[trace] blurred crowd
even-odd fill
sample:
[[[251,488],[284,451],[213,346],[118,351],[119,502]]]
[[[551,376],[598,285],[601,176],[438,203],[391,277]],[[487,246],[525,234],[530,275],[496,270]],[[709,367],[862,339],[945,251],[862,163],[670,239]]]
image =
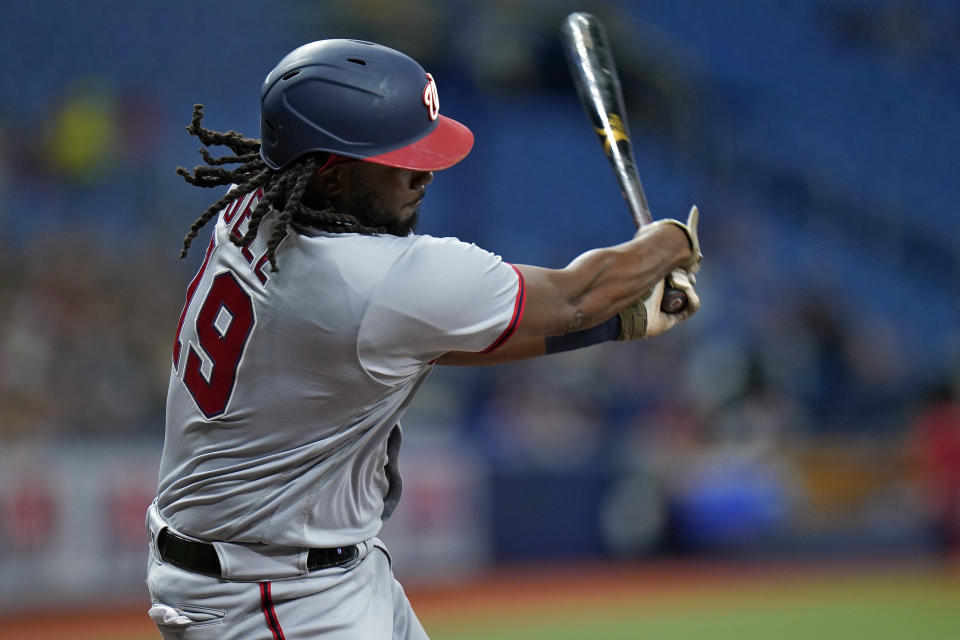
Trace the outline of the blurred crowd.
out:
[[[169,260],[158,258],[159,250],[146,246],[133,247],[120,245],[107,249],[98,247],[99,237],[78,231],[48,233],[18,252],[5,252],[1,261],[0,316],[0,411],[1,439],[141,435],[156,430],[162,419],[168,367],[171,315],[175,317],[181,282],[171,271],[156,266]]]
[[[861,540],[864,531],[935,545],[960,546],[960,376],[951,342],[959,337],[956,326],[941,322],[930,340],[942,346],[939,360],[919,359],[901,325],[914,310],[869,309],[847,294],[857,274],[792,273],[802,261],[777,267],[779,238],[796,232],[764,217],[761,204],[728,191],[722,179],[748,165],[725,165],[719,151],[725,135],[706,132],[710,112],[690,106],[716,81],[689,59],[676,62],[696,71],[679,76],[657,55],[637,60],[627,56],[621,65],[633,91],[654,90],[661,96],[633,113],[638,128],[660,131],[678,171],[693,150],[708,147],[693,171],[723,209],[724,222],[705,216],[704,312],[681,330],[650,342],[605,345],[526,363],[472,370],[438,370],[412,409],[407,429],[415,433],[421,419],[428,434],[476,449],[493,469],[569,472],[581,469],[614,469],[623,478],[625,500],[609,509],[640,509],[642,492],[655,485],[664,514],[683,533],[662,534],[658,542],[686,549],[728,543],[751,535],[801,533],[808,542],[827,527]],[[180,120],[158,99],[93,76],[59,88],[57,99],[25,120],[0,110],[0,441],[160,438],[173,330],[193,261],[175,262],[179,238],[209,194],[169,194],[173,152],[164,137],[182,132]],[[478,93],[523,102],[528,93],[547,99],[566,80],[553,33],[567,5],[532,1],[524,12],[508,3],[481,3],[458,28],[456,44],[409,34],[442,32],[435,2],[405,3],[332,3],[322,18],[464,73]],[[818,19],[872,55],[920,66],[957,53],[914,48],[902,22],[868,23],[850,2],[849,11],[820,11]],[[786,188],[767,172],[756,190],[813,210],[824,200]],[[632,41],[623,3],[594,3],[611,22],[617,42]],[[621,531],[624,522],[644,519],[610,517],[622,525],[609,536],[627,551],[644,544],[645,531]],[[669,46],[673,36],[646,26],[657,46]],[[807,211],[795,224],[820,224],[815,212]],[[902,286],[918,288],[926,283],[907,274]],[[794,236],[797,245],[825,241]],[[892,16],[903,3],[890,2]],[[956,269],[956,252],[946,260]]]

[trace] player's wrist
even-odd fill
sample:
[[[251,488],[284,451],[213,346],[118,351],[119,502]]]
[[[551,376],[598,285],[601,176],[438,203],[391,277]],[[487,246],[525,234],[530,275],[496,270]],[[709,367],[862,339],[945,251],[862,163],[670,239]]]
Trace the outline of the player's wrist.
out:
[[[670,229],[675,230],[669,236],[677,241],[676,251],[687,254],[680,258],[679,266],[691,273],[696,273],[699,269],[703,257],[700,248],[698,233],[699,211],[695,204],[690,211],[686,223],[670,218],[660,219],[647,227],[658,227],[662,230]],[[680,238],[681,234],[686,244],[681,244]]]
[[[622,332],[620,315],[616,315],[595,327],[558,336],[549,336],[544,339],[546,355],[583,348],[604,342],[619,340]]]
[[[675,255],[682,256],[683,261],[688,261],[693,258],[694,242],[690,232],[686,225],[679,221],[674,219],[666,219],[657,222],[662,222],[662,227],[669,235],[671,246],[674,250]]]

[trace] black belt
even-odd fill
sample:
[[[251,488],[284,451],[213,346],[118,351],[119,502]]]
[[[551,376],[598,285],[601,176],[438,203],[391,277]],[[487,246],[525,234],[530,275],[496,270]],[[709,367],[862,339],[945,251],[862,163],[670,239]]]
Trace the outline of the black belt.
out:
[[[212,544],[187,539],[163,528],[157,536],[157,547],[162,560],[187,570],[216,577],[222,577],[220,562],[215,549]],[[312,571],[345,565],[357,557],[359,548],[355,545],[345,547],[327,548],[310,548],[307,557],[307,570]]]

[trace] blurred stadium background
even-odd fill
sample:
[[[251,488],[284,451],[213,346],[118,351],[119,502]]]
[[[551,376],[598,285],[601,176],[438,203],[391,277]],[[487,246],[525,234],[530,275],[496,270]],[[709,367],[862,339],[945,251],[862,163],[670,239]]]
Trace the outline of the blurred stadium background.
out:
[[[183,233],[216,194],[188,186],[172,170],[198,163],[195,141],[183,131],[195,102],[206,104],[207,126],[258,136],[259,85],[272,65],[298,44],[327,37],[358,37],[393,46],[414,56],[437,78],[444,112],[473,128],[477,146],[463,163],[436,178],[423,209],[422,232],[473,241],[513,262],[561,266],[583,250],[629,238],[631,221],[576,98],[556,33],[570,10],[590,10],[606,21],[622,75],[640,170],[656,217],[682,217],[693,202],[700,206],[706,263],[699,282],[705,309],[680,331],[640,344],[608,345],[513,366],[436,371],[405,418],[405,500],[382,534],[395,553],[397,571],[414,594],[460,589],[493,572],[615,564],[663,579],[672,564],[723,562],[729,577],[757,565],[919,563],[938,576],[953,569],[960,545],[960,350],[957,303],[960,286],[957,149],[960,144],[960,5],[951,0],[827,0],[696,2],[689,0],[425,0],[54,2],[0,2],[0,618],[7,622],[84,610],[143,610],[144,511],[155,490],[172,330],[201,250],[177,260]],[[943,631],[914,637],[958,637],[957,617]]]

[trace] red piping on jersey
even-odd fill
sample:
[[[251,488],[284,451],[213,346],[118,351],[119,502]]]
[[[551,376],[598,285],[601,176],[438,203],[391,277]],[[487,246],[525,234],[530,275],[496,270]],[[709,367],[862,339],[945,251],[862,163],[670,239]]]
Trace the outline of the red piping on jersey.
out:
[[[514,334],[522,318],[525,306],[525,281],[520,271],[513,264],[507,263],[516,273],[519,279],[518,288],[512,319],[501,335],[488,347],[479,353],[484,354],[490,353],[501,346]]]
[[[276,615],[272,601],[271,590],[271,583],[266,582],[259,583],[261,595],[261,607],[274,640],[285,640],[285,637]]]

